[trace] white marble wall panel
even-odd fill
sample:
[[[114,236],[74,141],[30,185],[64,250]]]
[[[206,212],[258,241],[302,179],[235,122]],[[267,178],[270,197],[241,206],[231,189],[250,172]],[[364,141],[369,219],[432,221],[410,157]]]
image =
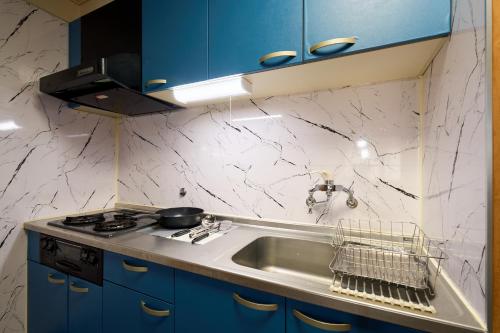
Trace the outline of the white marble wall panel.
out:
[[[214,212],[324,224],[333,224],[340,218],[375,218],[417,221],[419,212],[418,150],[419,134],[418,92],[417,81],[409,80],[359,87],[234,102],[208,106],[123,120],[120,140],[119,201],[162,206],[195,205]],[[336,194],[330,206],[318,205],[309,216],[305,202],[308,190],[322,180],[313,170],[331,170],[337,183],[353,189],[360,205],[354,211],[345,206],[346,194]],[[188,190],[184,198],[179,196],[180,187]],[[324,200],[324,194],[318,193],[317,200]]]
[[[424,150],[423,225],[426,232],[434,237],[446,240],[445,247],[450,257],[444,268],[480,315],[484,319],[486,314],[485,295],[487,291],[485,285],[486,251],[486,167],[485,142],[486,138],[485,125],[485,4],[483,0],[455,0],[453,4],[453,32],[449,41],[440,52],[426,73],[426,111],[424,115]]]
[[[113,205],[115,196],[114,139],[114,120],[67,109],[59,100],[39,93],[38,78],[51,72],[67,67],[67,25],[59,20],[21,0],[0,0],[0,275],[0,332],[24,332],[26,325],[26,242],[21,222],[35,218],[109,207]]]

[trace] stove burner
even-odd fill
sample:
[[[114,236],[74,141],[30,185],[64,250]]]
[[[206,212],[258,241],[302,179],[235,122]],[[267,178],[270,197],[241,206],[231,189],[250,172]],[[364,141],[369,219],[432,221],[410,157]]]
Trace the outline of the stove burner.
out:
[[[70,217],[66,217],[66,219],[62,222],[66,225],[84,225],[97,223],[105,221],[105,216],[101,213],[98,214],[88,215]]]
[[[116,231],[123,230],[135,227],[137,224],[134,220],[130,219],[124,219],[122,220],[113,221],[107,222],[102,222],[98,223],[94,226],[93,230],[99,232],[103,232]]]

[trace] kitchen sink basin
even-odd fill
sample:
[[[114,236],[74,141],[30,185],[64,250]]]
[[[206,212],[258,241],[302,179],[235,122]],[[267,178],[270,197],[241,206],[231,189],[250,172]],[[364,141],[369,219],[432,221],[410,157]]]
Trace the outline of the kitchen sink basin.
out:
[[[334,255],[334,250],[331,244],[307,240],[278,237],[261,237],[252,242],[233,255],[232,261],[240,265],[263,271],[296,277],[326,284],[330,284],[333,275],[329,268],[329,264]]]

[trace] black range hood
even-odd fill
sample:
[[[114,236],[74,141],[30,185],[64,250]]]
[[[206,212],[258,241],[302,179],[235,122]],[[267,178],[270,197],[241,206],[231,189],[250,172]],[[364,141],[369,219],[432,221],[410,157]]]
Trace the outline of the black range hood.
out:
[[[131,0],[116,0],[79,19],[81,35],[72,37],[78,39],[81,47],[80,65],[40,78],[40,91],[69,102],[102,110],[131,116],[179,109],[179,106],[145,95],[141,93],[142,77],[141,54],[141,1]]]

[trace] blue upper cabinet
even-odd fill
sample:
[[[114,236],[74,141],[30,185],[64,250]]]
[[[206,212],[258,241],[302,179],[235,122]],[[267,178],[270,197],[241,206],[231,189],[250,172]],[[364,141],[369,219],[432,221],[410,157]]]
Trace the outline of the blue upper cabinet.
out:
[[[288,64],[300,63],[302,59],[303,0],[210,0],[209,5],[209,77],[213,78],[242,73],[246,73]]]
[[[368,50],[439,37],[445,36],[450,33],[450,0],[308,0],[304,0],[304,59],[307,60]]]
[[[77,18],[77,20],[70,22],[69,25],[68,51],[69,49],[69,67],[77,66],[81,64],[81,20]]]
[[[69,288],[68,301],[69,305],[68,320],[68,332],[73,333],[100,333],[102,330],[102,287],[81,279],[75,277],[69,276]]]
[[[266,293],[181,271],[175,270],[175,284],[176,308],[175,331],[185,333],[211,332],[224,333],[285,333],[285,301],[283,297]]]
[[[208,7],[207,0],[184,0],[180,1],[166,0],[161,1],[153,0],[142,0],[142,69],[143,91],[148,92],[164,89],[175,86],[207,79],[208,62],[207,57],[208,47],[207,43],[208,29]]]
[[[68,280],[68,276],[53,269],[28,260],[28,333],[63,333],[67,332],[68,296],[67,290]]]

